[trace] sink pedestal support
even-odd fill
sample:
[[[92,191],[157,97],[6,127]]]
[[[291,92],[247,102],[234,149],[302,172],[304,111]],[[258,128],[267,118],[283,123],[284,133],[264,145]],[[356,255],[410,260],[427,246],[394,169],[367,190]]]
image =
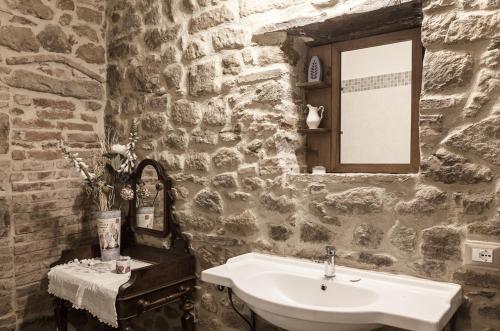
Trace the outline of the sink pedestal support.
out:
[[[227,288],[229,301],[234,311],[248,324],[249,328],[250,331],[256,331],[256,315],[250,308],[250,318],[247,317],[237,310],[237,309],[234,304],[233,299],[233,293],[231,288]],[[220,292],[224,291],[225,287],[220,285],[216,287]]]
[[[233,299],[233,293],[231,288],[227,288],[228,294],[228,298],[232,308],[248,325],[250,331],[256,331],[256,314],[250,308],[250,319],[237,310],[234,304]],[[455,312],[450,320],[443,330],[444,331],[456,331],[456,325],[458,312]],[[217,285],[217,291],[223,292],[226,288],[220,285]]]
[[[456,331],[456,326],[457,320],[458,310],[456,311],[448,323],[443,330],[444,331]]]

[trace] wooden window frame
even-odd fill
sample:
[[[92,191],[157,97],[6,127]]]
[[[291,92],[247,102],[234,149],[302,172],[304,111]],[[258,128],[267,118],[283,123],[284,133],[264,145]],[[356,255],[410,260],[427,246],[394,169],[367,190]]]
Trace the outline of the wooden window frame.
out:
[[[423,48],[421,42],[421,33],[420,29],[412,29],[372,36],[364,38],[335,43],[331,45],[331,49],[332,59],[331,63],[333,70],[331,94],[332,99],[331,132],[331,139],[330,143],[331,149],[330,171],[341,173],[415,173],[419,172],[420,158],[419,135],[419,102],[421,89],[422,71]],[[341,115],[341,53],[347,51],[371,47],[400,42],[412,40],[412,76],[411,80],[412,84],[411,99],[411,129],[410,164],[344,164],[340,163]]]

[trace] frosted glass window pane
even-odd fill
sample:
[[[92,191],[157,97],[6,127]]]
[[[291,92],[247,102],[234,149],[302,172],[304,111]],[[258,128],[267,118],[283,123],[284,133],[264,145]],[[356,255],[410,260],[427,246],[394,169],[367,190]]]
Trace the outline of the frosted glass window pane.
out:
[[[342,82],[341,105],[341,150],[340,160],[342,164],[409,164],[411,151],[411,78],[412,44],[411,40],[398,43],[344,52],[341,55],[341,77]]]

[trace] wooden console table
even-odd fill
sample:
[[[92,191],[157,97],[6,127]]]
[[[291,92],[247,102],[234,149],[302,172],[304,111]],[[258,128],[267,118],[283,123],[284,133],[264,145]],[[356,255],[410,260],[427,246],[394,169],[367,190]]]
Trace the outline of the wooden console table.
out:
[[[183,236],[172,212],[174,200],[171,190],[173,181],[165,174],[161,165],[152,160],[144,160],[138,167],[138,179],[146,165],[151,165],[156,168],[159,179],[163,182],[165,195],[164,214],[164,228],[160,231],[138,228],[135,223],[135,208],[130,208],[130,215],[122,226],[121,245],[121,255],[129,256],[133,259],[149,262],[148,266],[132,270],[128,281],[120,287],[115,303],[118,321],[118,330],[134,331],[130,322],[136,317],[147,311],[178,301],[183,312],[181,322],[183,331],[195,331],[194,306],[190,299],[196,285],[195,264],[195,258],[190,252],[187,238]],[[100,250],[98,245],[88,245],[64,251],[60,259],[51,266],[67,263],[76,259],[82,260],[100,257]],[[164,237],[170,233],[170,249],[155,248],[137,243],[135,239],[134,233],[145,233],[159,237]],[[55,314],[58,331],[67,331],[67,318],[72,306],[71,302],[55,297]]]

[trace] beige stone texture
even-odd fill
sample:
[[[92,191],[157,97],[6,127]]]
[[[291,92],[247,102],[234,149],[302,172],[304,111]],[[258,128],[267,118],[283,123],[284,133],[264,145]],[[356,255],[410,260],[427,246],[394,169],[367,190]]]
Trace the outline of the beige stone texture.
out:
[[[1,287],[0,330],[53,330],[51,302],[43,282],[49,265],[59,257],[61,250],[95,238],[95,226],[86,216],[77,174],[63,161],[55,145],[61,137],[85,157],[95,151],[96,135],[103,131],[105,117],[122,135],[135,116],[141,119],[140,157],[151,157],[160,161],[175,181],[176,213],[184,231],[190,235],[199,270],[222,264],[230,257],[252,251],[310,259],[323,256],[325,244],[334,245],[338,252],[337,264],[461,283],[468,301],[458,312],[457,331],[498,330],[499,320],[500,278],[497,271],[463,266],[462,251],[465,239],[499,241],[500,203],[498,173],[500,169],[499,98],[499,2],[495,0],[423,0],[422,40],[426,48],[420,106],[421,167],[418,174],[400,175],[366,174],[333,174],[314,176],[304,173],[304,139],[295,132],[304,117],[300,110],[305,94],[294,83],[303,78],[306,59],[303,40],[287,36],[286,29],[325,17],[340,17],[348,11],[354,15],[408,1],[342,0],[128,0],[0,0],[0,277]],[[236,331],[246,327],[231,309],[225,296],[203,282],[195,298],[200,330]],[[178,330],[179,312],[171,306],[138,319],[137,329]],[[259,319],[259,331],[277,330]],[[95,330],[89,320],[83,320],[87,330]]]
[[[78,2],[102,20],[85,21],[84,12],[77,15],[74,0],[1,0],[0,5],[0,248],[0,330],[54,330],[52,299],[47,292],[46,274],[50,265],[58,259],[63,249],[96,239],[95,224],[84,211],[89,208],[81,189],[78,173],[68,166],[57,148],[57,142],[60,138],[86,158],[96,151],[95,134],[102,134],[104,118],[103,110],[106,94],[106,66],[104,28],[104,2],[90,0]],[[89,330],[96,326],[86,316],[81,322]]]

